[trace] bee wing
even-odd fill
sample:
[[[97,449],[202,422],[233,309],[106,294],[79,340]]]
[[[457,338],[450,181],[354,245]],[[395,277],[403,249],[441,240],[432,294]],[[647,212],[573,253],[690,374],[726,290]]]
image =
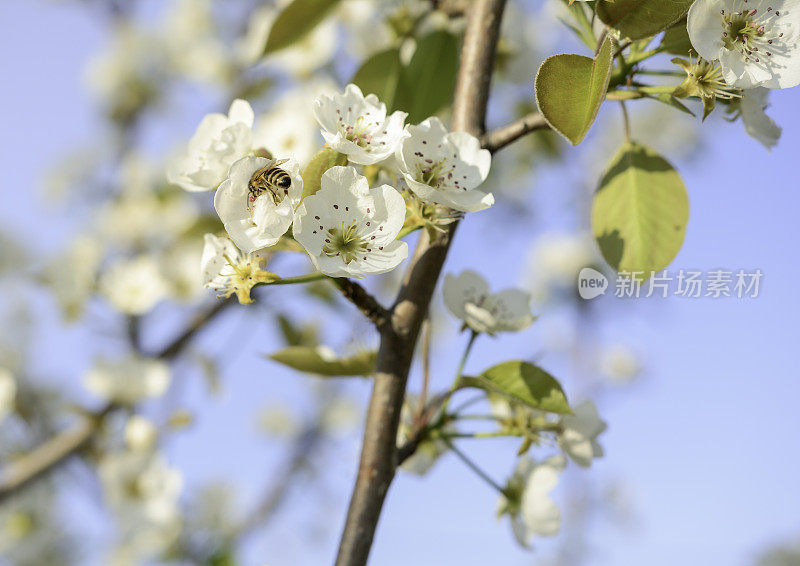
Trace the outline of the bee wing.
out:
[[[286,159],[282,159],[275,162],[273,166],[278,166],[289,161],[289,160],[287,157]]]

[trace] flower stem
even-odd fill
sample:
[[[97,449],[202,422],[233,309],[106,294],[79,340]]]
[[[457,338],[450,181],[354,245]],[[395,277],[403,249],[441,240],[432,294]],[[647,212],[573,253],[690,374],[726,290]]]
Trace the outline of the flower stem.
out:
[[[459,449],[446,437],[442,437],[443,441],[456,456],[471,470],[479,477],[489,485],[503,495],[505,495],[505,490],[481,468],[463,452]]]
[[[299,276],[284,278],[265,284],[266,285],[282,285],[301,284],[311,282],[328,278],[328,276],[322,273],[318,272]]]

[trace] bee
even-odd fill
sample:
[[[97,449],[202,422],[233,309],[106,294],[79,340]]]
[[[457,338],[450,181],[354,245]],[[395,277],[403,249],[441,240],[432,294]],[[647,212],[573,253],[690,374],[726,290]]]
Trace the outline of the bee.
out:
[[[251,206],[255,202],[257,198],[266,192],[269,192],[271,198],[275,205],[280,204],[287,195],[292,183],[292,180],[288,173],[278,166],[288,161],[288,159],[283,159],[266,166],[256,171],[253,175],[248,183],[248,201]]]

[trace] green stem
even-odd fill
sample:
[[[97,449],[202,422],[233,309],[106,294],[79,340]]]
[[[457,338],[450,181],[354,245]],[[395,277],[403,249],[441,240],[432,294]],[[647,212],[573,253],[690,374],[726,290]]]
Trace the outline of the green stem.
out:
[[[462,376],[464,368],[466,364],[467,360],[478,334],[475,330],[471,330],[471,334],[468,342],[459,364],[455,378],[454,383],[454,387],[456,387]]]
[[[443,441],[456,456],[471,470],[479,477],[501,494],[505,496],[505,490],[496,482],[482,469],[451,442],[446,438],[442,438]]]
[[[301,284],[320,280],[328,278],[328,276],[322,273],[317,272],[300,276],[291,277],[279,279],[273,282],[264,284],[267,285],[284,285]]]

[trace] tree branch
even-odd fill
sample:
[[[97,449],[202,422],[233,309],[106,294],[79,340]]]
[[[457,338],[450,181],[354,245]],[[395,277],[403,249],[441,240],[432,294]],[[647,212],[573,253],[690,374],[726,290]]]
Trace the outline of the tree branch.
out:
[[[368,409],[361,458],[335,566],[365,566],[367,561],[384,500],[396,469],[396,438],[407,378],[419,332],[457,224],[452,222],[447,230],[433,241],[423,232],[398,297],[391,311],[390,323],[383,327],[372,394]],[[454,99],[452,131],[466,131],[478,137],[483,133],[490,83],[505,0],[475,0],[470,4]]]
[[[112,403],[108,403],[98,410],[83,418],[81,422],[58,433],[15,461],[5,466],[0,474],[0,503],[19,490],[32,483],[67,462],[71,456],[78,454],[87,447],[107,416],[120,407]],[[217,303],[212,307],[196,316],[185,330],[153,357],[170,360],[177,356],[201,329],[228,306],[235,303],[231,299]]]
[[[550,126],[541,114],[537,112],[533,112],[507,125],[492,131],[484,135],[481,139],[483,147],[494,153],[517,140],[527,134],[537,130],[545,129],[549,129]]]
[[[344,297],[352,303],[371,321],[380,329],[388,323],[390,313],[371,295],[359,284],[347,278],[334,278],[333,280],[336,286],[341,290]]]

